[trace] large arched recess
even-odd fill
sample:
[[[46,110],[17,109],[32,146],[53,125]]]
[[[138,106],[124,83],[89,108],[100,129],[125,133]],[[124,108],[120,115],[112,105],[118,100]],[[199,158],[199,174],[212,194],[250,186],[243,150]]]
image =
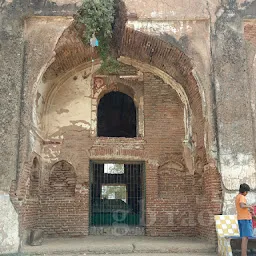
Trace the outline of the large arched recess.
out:
[[[193,66],[190,58],[178,48],[153,36],[137,31],[127,27],[124,31],[120,45],[119,44],[118,54],[121,58],[119,60],[127,64],[133,65],[137,68],[142,68],[144,72],[150,72],[161,78],[175,89],[179,95],[185,106],[185,117],[186,139],[192,148],[191,143],[196,142],[196,148],[201,150],[205,149],[205,144],[204,139],[205,133],[204,114],[202,100],[203,95],[203,90],[197,82],[193,74]],[[42,80],[44,84],[49,84],[45,97],[46,99],[59,79],[60,79],[71,70],[84,63],[89,62],[93,59],[97,59],[97,52],[90,47],[85,46],[82,42],[80,28],[73,24],[64,31],[57,44],[55,51],[56,54],[42,76]],[[203,156],[206,157],[206,151]]]
[[[174,46],[155,37],[134,30],[126,27],[118,48],[119,61],[132,66],[144,73],[151,73],[158,77],[175,89],[184,105],[185,137],[184,158],[188,157],[187,169],[193,173],[197,171],[197,163],[199,163],[198,169],[202,170],[208,163],[206,154],[205,135],[208,131],[205,130],[205,124],[203,106],[203,89],[200,88],[193,74],[193,66],[190,58],[184,54],[181,50]],[[91,60],[98,58],[96,51],[82,43],[81,36],[76,26],[71,25],[60,37],[55,50],[55,56],[41,75],[39,86],[46,88],[44,97],[46,100],[46,106],[42,107],[43,111],[47,111],[47,101],[51,96],[63,82],[68,77],[74,76],[78,70],[91,69],[92,64]],[[206,223],[210,223],[210,227],[206,229],[200,226],[200,232],[207,236],[210,234],[215,234],[214,226],[210,221],[214,220],[212,215],[220,213],[220,210],[211,210],[212,206],[211,199],[215,200],[214,198],[216,194],[211,190],[219,189],[220,181],[215,168],[209,167],[205,172],[205,178],[203,184],[201,181],[196,184],[202,191],[201,203],[196,207],[205,211],[209,209],[210,216],[205,212],[208,217],[203,216]],[[220,202],[215,201],[214,209],[220,209]],[[210,186],[211,181],[214,186]],[[90,75],[87,72],[85,76]],[[93,63],[98,63],[98,60]]]

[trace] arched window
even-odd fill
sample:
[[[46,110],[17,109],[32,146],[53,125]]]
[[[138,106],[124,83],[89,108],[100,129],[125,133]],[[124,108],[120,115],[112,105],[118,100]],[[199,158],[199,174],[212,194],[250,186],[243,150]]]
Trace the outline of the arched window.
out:
[[[36,157],[33,160],[33,164],[31,169],[30,180],[29,192],[30,196],[34,197],[38,196],[39,188],[39,163]]]
[[[131,138],[136,137],[136,108],[133,99],[129,96],[123,93],[119,92],[110,92],[102,97],[100,101],[98,106],[97,123],[97,132],[98,136],[103,137],[122,137]]]

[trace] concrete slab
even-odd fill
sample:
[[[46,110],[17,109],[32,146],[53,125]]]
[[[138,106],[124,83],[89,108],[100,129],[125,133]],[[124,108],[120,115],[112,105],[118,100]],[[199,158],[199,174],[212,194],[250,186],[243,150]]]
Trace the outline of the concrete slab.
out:
[[[193,238],[172,238],[134,237],[117,237],[95,236],[90,236],[83,238],[57,238],[45,240],[42,246],[24,246],[22,249],[22,253],[26,255],[72,255],[105,254],[119,254],[117,255],[128,254],[140,255],[151,253],[161,254],[164,253],[176,253],[187,255],[192,253],[196,254],[198,253],[205,256],[209,254],[215,255],[215,245],[212,244],[201,239]]]

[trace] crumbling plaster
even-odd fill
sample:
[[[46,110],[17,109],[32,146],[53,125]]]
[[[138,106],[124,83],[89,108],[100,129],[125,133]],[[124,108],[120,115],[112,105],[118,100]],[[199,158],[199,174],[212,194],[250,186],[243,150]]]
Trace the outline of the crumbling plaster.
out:
[[[25,40],[24,49],[26,58],[24,62],[24,88],[22,97],[27,100],[23,101],[21,112],[21,121],[24,125],[21,128],[20,133],[21,133],[19,161],[20,167],[20,171],[24,170],[24,165],[28,160],[31,153],[35,152],[41,156],[42,151],[43,135],[40,128],[40,111],[35,112],[35,104],[39,109],[43,109],[46,97],[44,94],[48,92],[50,84],[45,84],[44,86],[38,87],[39,82],[41,79],[41,75],[52,61],[55,57],[54,49],[63,31],[73,20],[69,17],[55,17],[54,21],[49,17],[31,17],[25,20],[24,29],[24,42]]]
[[[218,19],[214,25],[214,34],[212,38],[212,46],[213,68],[216,99],[216,107],[217,135],[219,152],[219,169],[221,172],[223,183],[223,192],[224,200],[223,213],[234,212],[234,205],[233,201],[239,187],[239,184],[245,182],[249,184],[254,191],[256,187],[255,158],[254,133],[255,129],[253,125],[251,103],[250,97],[251,97],[250,79],[248,75],[248,57],[243,32],[243,21],[241,16],[234,5],[230,5]],[[251,196],[251,200],[255,202],[255,191]]]
[[[73,76],[71,76],[62,84],[57,85],[51,95],[49,97],[51,98],[46,98],[46,105],[44,115],[44,122],[43,129],[45,133],[46,138],[50,137],[55,137],[54,133],[57,133],[60,127],[67,126],[73,122],[77,125],[90,130],[91,126],[91,113],[92,109],[91,98],[92,93],[91,84],[91,74],[85,80],[83,77],[84,72],[89,73],[91,72],[91,67],[90,67],[77,73]]]
[[[195,21],[179,21],[179,29],[176,23],[176,29],[174,26],[170,26],[170,22],[166,21],[169,26],[175,29],[165,31],[166,34],[171,34],[170,37],[176,37],[176,39],[181,39],[181,37],[185,37],[189,42],[186,50],[186,43],[180,42],[180,44],[183,48],[192,58],[195,64],[195,68],[197,75],[198,79],[205,88],[206,94],[210,92],[210,81],[209,76],[204,75],[210,73],[210,59],[209,34],[210,30],[207,18],[206,20]],[[208,143],[210,140],[210,147],[213,154],[215,153],[216,148],[214,144],[214,130],[207,135],[211,137],[207,139]],[[203,105],[207,106],[206,100],[210,104],[211,96],[207,94],[205,99],[204,94],[204,90],[200,90],[204,100]],[[153,21],[149,23],[154,25],[151,26],[153,27],[157,25],[159,29],[159,22],[153,19]],[[205,116],[211,116],[211,108],[209,108],[207,114],[205,111]],[[144,31],[153,31],[150,27],[144,27]],[[137,27],[135,26],[136,29],[140,29],[138,23],[142,22],[146,22],[142,20],[137,22]],[[165,4],[161,5],[157,4],[157,8],[160,10]],[[60,5],[68,1],[62,1],[62,3],[56,3]],[[132,3],[128,1],[127,6],[129,11],[129,4]],[[146,17],[144,13],[141,17],[142,19]],[[204,17],[209,18],[209,14]],[[163,18],[165,16],[159,16],[159,18]],[[209,118],[208,122],[211,122],[211,119]],[[208,128],[212,126],[211,123]],[[186,25],[190,23],[192,25]],[[133,22],[131,20],[130,24]],[[165,21],[161,23],[166,23]],[[181,27],[183,31],[181,32]],[[156,30],[153,29],[155,33]],[[191,29],[194,28],[196,27],[196,29]],[[177,14],[175,17],[177,18]],[[184,23],[186,24],[184,27]]]
[[[93,68],[90,62],[79,66],[58,79],[58,83],[52,82],[53,86],[46,95],[44,108],[34,105],[35,108],[38,108],[38,113],[43,108],[43,112],[40,115],[44,121],[38,121],[43,123],[40,133],[44,136],[45,140],[54,139],[59,140],[63,139],[63,135],[60,131],[65,127],[72,125],[83,128],[87,130],[91,130],[91,135],[95,137],[96,121],[96,111],[100,92],[93,96],[91,87],[92,83],[92,76],[91,72],[97,70],[98,66],[94,66]],[[185,129],[184,146],[193,135],[191,122],[193,118],[191,109],[188,98],[182,86],[169,76],[160,70],[149,65],[122,56],[119,60],[123,63],[134,67],[138,69],[142,72],[149,72],[159,77],[176,91],[184,105],[184,125]],[[135,94],[134,100],[138,104],[140,120],[139,125],[140,134],[144,134],[143,127],[144,120],[143,111],[143,101],[142,94],[140,98]],[[195,167],[192,163],[191,172],[195,172]],[[45,85],[40,81],[38,88],[42,87]],[[85,78],[83,77],[84,73],[89,74],[89,76]],[[194,149],[192,147],[189,152]]]
[[[209,1],[197,0],[192,1],[188,0],[181,0],[183,1],[178,0],[168,1],[167,0],[161,1],[147,0],[149,1],[137,0],[123,0],[126,6],[128,11],[128,15],[142,19],[146,18],[147,19],[177,19],[192,18],[190,17],[197,18],[203,18],[208,17],[209,13],[209,7],[214,14],[216,7],[220,4],[220,0],[213,0]],[[73,5],[80,6],[83,0],[49,0],[48,3],[43,4],[46,6],[52,4],[59,6],[69,5]]]
[[[1,218],[0,225],[0,254],[5,254],[10,255],[10,253],[15,253],[17,252],[19,247],[19,243],[18,216],[11,201],[10,202],[10,197],[8,193],[0,192],[0,220]]]
[[[57,94],[59,89],[55,89],[60,86],[57,84],[62,85],[65,79],[68,79],[68,76],[73,76],[73,78],[69,78],[71,82],[74,77],[79,77],[72,71],[75,74],[67,74],[63,77],[59,78],[57,81],[53,80],[48,81],[44,83],[39,79],[37,79],[38,91],[37,91],[35,108],[34,109],[38,108],[38,112],[34,111],[35,116],[39,117],[38,123],[40,124],[40,117],[42,117],[45,106],[40,107],[40,105],[47,105],[47,109],[55,106],[49,100],[47,94],[49,94],[48,91],[55,90],[54,94]],[[172,80],[171,85],[175,87],[176,90],[182,99],[185,105],[185,117],[184,122],[185,120],[186,134],[185,141],[189,139],[192,135],[191,122],[192,115],[191,110],[189,106],[189,101],[187,98],[186,94],[180,85],[178,85],[175,81],[170,78],[164,78],[164,80]],[[41,128],[47,127],[47,120],[56,120],[56,118],[53,118],[49,114],[49,111],[48,111],[44,120],[44,126],[46,126]],[[36,27],[36,22],[43,23],[39,18],[30,18],[29,21],[33,20],[33,26]],[[55,132],[62,125],[55,125]],[[152,67],[147,70],[152,73]],[[163,74],[162,73],[161,77],[169,77]],[[155,74],[159,75],[160,70]],[[63,18],[55,17],[59,20]],[[62,115],[67,115],[67,113],[62,113]],[[31,56],[38,57],[35,55],[31,54]],[[200,88],[203,93],[204,89]],[[43,135],[46,136],[48,131]],[[45,17],[42,17],[44,22]],[[40,125],[37,126],[40,130]],[[144,66],[141,64],[137,66]],[[88,126],[90,125],[86,120]],[[41,102],[38,100],[43,99]],[[42,76],[42,72],[39,74]],[[50,131],[50,133],[54,132],[54,131]],[[77,119],[78,121],[82,119]],[[53,20],[56,18],[52,18]],[[49,119],[47,116],[49,115]],[[90,111],[87,112],[90,113]],[[41,129],[44,130],[46,129]]]
[[[0,151],[1,155],[0,174],[0,187],[1,195],[0,199],[1,211],[0,226],[5,232],[1,242],[1,252],[10,253],[17,252],[19,244],[18,223],[18,216],[13,207],[8,195],[12,180],[17,180],[17,174],[28,160],[27,157],[31,152],[35,151],[40,153],[41,144],[40,137],[30,132],[31,124],[30,114],[27,107],[32,105],[31,94],[36,77],[47,60],[47,53],[52,57],[52,51],[47,52],[52,35],[48,37],[49,33],[45,32],[45,41],[35,42],[35,47],[33,56],[37,57],[34,63],[34,69],[29,78],[24,70],[27,69],[27,59],[31,60],[27,53],[28,44],[24,35],[23,18],[29,11],[25,2],[9,1],[3,3],[0,8],[1,15],[0,24],[0,57],[2,65],[0,65],[1,87],[0,85],[1,97],[0,109],[1,113],[0,129],[1,133],[1,142]],[[39,45],[44,47],[44,51],[39,52],[36,48]],[[56,35],[56,40],[58,37],[58,33],[51,33]],[[41,27],[45,26],[47,22],[41,25]],[[52,50],[54,49],[54,41],[53,43]],[[41,63],[37,62],[41,58]],[[27,86],[28,80],[30,85]],[[58,26],[63,26],[63,23]],[[40,29],[40,25],[37,29]]]
[[[0,149],[1,160],[0,171],[0,190],[8,193],[11,181],[15,179],[21,163],[25,158],[19,157],[19,153],[26,142],[27,134],[20,125],[20,113],[24,113],[24,99],[23,88],[29,78],[24,76],[24,67],[26,63],[23,33],[23,18],[27,15],[45,15],[54,16],[59,15],[68,16],[73,14],[79,5],[79,1],[64,0],[48,1],[8,0],[2,2],[0,8],[0,57],[4,65],[0,65],[1,87],[1,108],[0,133],[2,138]],[[221,105],[222,101],[236,102],[231,111],[228,107],[228,113],[235,114],[238,104],[242,106],[243,113],[249,113],[248,104],[243,105],[246,95],[239,98],[237,94],[242,93],[244,88],[240,86],[246,83],[247,79],[240,71],[247,66],[243,66],[240,70],[225,68],[217,72],[211,69],[211,84],[215,86],[217,94],[217,101],[213,103],[213,109],[217,106],[217,129],[216,133],[220,132],[219,144],[220,152],[220,168],[226,190],[224,187],[224,212],[229,212],[236,189],[237,191],[238,180],[231,185],[229,181],[234,171],[243,168],[243,176],[241,180],[248,182],[248,177],[255,176],[255,163],[254,156],[255,150],[245,137],[253,138],[253,131],[251,121],[242,119],[242,126],[239,120],[235,126],[227,122],[223,122],[222,112],[227,114],[225,105]],[[224,53],[228,52],[228,57],[233,55],[238,57],[230,59],[239,64],[244,53],[229,44],[228,38],[236,37],[241,38],[242,31],[238,24],[242,21],[236,21],[228,18],[227,12],[223,17],[224,8],[219,8],[220,1],[209,1],[209,8],[206,1],[189,1],[193,6],[182,1],[148,1],[144,9],[142,1],[126,0],[129,14],[138,18],[161,19],[175,19],[180,20],[192,18],[211,18],[212,24],[218,19],[217,25],[213,28],[211,41],[226,42],[226,48],[220,47],[220,52],[218,46],[211,51],[211,56],[214,60],[214,66],[223,66],[223,60],[227,57]],[[15,228],[18,227],[17,217],[11,208],[6,207],[7,212],[12,221],[6,221],[2,217],[0,223],[5,230],[9,230],[2,247],[4,251],[12,252],[17,250],[17,243],[13,244],[10,240],[17,241],[18,235]],[[255,9],[256,1],[249,1],[239,0],[239,8],[243,10],[242,15],[249,17],[255,17]],[[238,14],[233,1],[229,1],[229,5],[235,10],[230,15],[236,18]],[[229,31],[218,29],[218,25],[225,24],[233,29]],[[232,74],[232,79],[226,80],[228,74]],[[5,200],[1,197],[0,204],[4,205]],[[41,69],[47,62],[39,64]],[[36,77],[40,70],[34,70]],[[225,37],[232,31],[232,36]],[[227,1],[222,1],[223,5],[228,3]],[[236,49],[240,54],[234,54]],[[60,36],[56,32],[56,39]],[[207,113],[211,115],[212,109]],[[31,151],[27,148],[25,152]],[[13,230],[11,225],[15,226]],[[250,132],[246,134],[246,130]],[[213,136],[213,140],[217,137]]]
[[[55,58],[55,54],[54,50],[57,43],[64,30],[71,24],[73,18],[67,17],[56,17],[53,19],[49,17],[32,17],[25,20],[24,37],[27,43],[27,67],[26,65],[27,72],[27,83],[29,86],[29,108],[33,102],[41,109],[45,102],[46,96],[52,84],[51,83],[43,84],[42,86],[38,86],[40,80],[42,80],[41,75],[54,59]],[[34,126],[40,126],[39,120],[36,119],[42,115],[38,112],[34,114]]]

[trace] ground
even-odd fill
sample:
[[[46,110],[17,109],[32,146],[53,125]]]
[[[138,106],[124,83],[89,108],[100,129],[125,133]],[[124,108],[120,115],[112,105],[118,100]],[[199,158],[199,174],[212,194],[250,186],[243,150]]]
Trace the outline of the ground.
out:
[[[54,256],[64,256],[62,255],[69,256],[87,256],[91,255],[96,256],[105,256],[103,255],[112,256],[117,256],[115,255],[124,256],[188,256],[188,253],[149,253],[145,253],[119,254],[91,254],[81,253],[79,254],[54,254]],[[217,253],[189,253],[189,256],[217,256]],[[36,256],[33,254],[11,254],[13,255],[7,254],[9,255],[1,255],[4,256],[32,256],[30,255]],[[233,253],[233,256],[239,256],[241,255],[240,252],[236,252],[238,253]],[[45,256],[49,256],[52,254],[36,254],[38,255]],[[256,254],[254,253],[248,253],[248,256],[255,256]]]
[[[204,240],[195,238],[175,238],[171,237],[167,238],[154,237],[126,237],[118,236],[114,237],[100,236],[88,236],[90,237],[78,238],[57,238],[44,240],[42,246],[23,246],[22,251],[23,255],[70,255],[97,255],[101,254],[114,255],[138,255],[143,256],[147,254],[152,256],[165,255],[192,255],[190,256],[202,255],[206,256],[215,255],[216,247],[215,245]]]
[[[103,255],[112,256],[117,256],[115,255],[124,256],[188,256],[188,253],[150,253],[134,253],[130,254],[96,254],[98,255],[92,254],[65,254],[65,256],[83,256],[81,255],[87,256],[91,255],[96,256],[105,256]],[[217,253],[189,253],[189,256],[217,256]],[[242,255],[238,252],[239,253],[233,253],[233,256],[238,256]],[[248,253],[248,256],[255,256],[256,254],[254,253]],[[63,256],[63,254],[54,254],[54,256]],[[16,255],[19,256],[28,256],[26,255]],[[41,255],[48,256],[50,255],[44,254]]]

